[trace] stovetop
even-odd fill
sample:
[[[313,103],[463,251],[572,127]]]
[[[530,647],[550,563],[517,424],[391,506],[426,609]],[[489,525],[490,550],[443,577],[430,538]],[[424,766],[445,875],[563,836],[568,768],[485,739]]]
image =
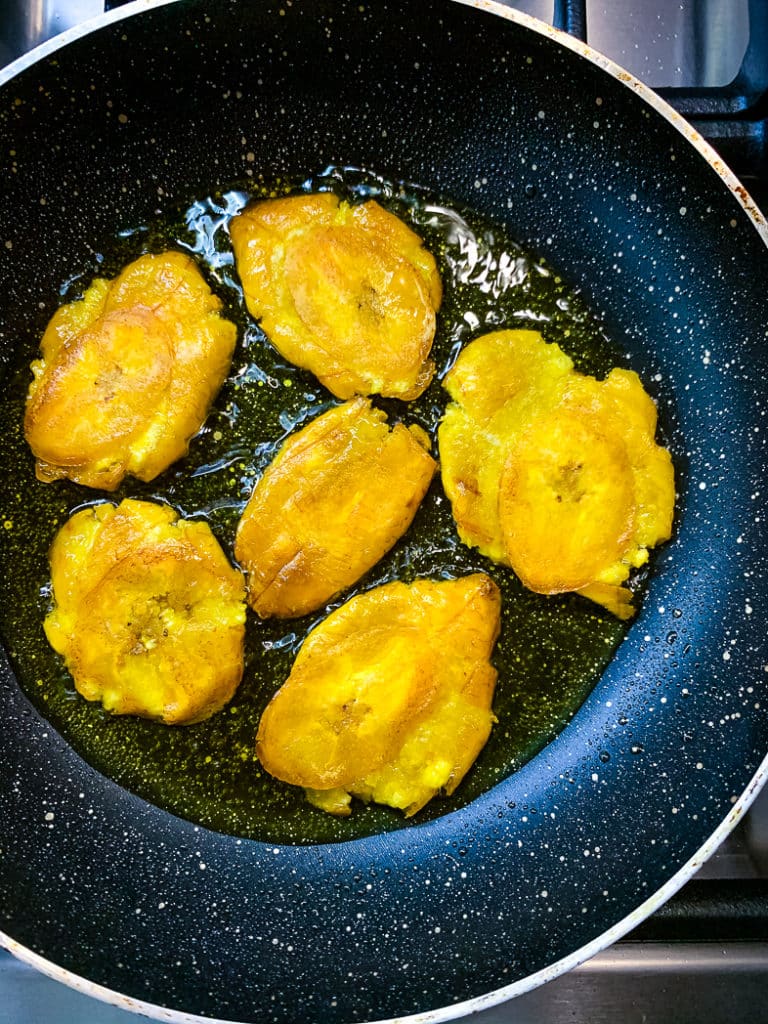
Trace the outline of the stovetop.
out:
[[[471,1017],[474,1024],[614,1024],[697,1024],[768,1023],[768,792],[762,793],[742,823],[698,873],[675,897],[623,940],[570,973],[526,995]],[[768,2],[761,0],[501,0],[584,39],[658,91],[711,142],[768,216]],[[0,1024],[131,1024],[137,1017],[60,985],[0,950]],[[0,0],[0,67],[42,40],[120,3],[115,0]]]

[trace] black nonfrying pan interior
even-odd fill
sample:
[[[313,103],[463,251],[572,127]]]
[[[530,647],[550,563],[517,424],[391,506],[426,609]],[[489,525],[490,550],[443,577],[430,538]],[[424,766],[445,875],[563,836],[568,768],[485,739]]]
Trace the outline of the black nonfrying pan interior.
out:
[[[284,4],[183,0],[118,20],[35,63],[2,86],[0,128],[8,170],[2,186],[2,360],[7,383],[73,274],[95,268],[122,228],[156,223],[163,212],[244,181],[302,181],[332,165],[365,168],[386,180],[410,182],[475,213],[560,273],[657,398],[676,462],[679,496],[675,536],[654,561],[637,618],[568,726],[525,764],[448,815],[346,842],[304,845],[248,839],[200,828],[128,792],[80,758],[4,668],[2,714],[2,930],[12,940],[61,971],[150,1004],[226,1020],[347,1022],[388,1018],[441,1008],[521,991],[612,940],[673,890],[746,804],[767,749],[762,491],[765,468],[762,383],[766,378],[763,285],[768,270],[764,234],[725,178],[646,93],[555,36],[495,8],[479,9],[452,2],[300,0]],[[18,571],[10,562],[3,544],[3,577]]]

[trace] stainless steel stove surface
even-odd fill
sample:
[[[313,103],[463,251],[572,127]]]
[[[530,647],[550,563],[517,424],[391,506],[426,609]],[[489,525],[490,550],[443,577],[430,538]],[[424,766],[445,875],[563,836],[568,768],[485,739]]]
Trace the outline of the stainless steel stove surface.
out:
[[[476,1024],[597,1024],[620,1021],[624,1024],[697,1024],[768,1023],[768,792],[763,793],[742,823],[698,874],[664,907],[618,944],[570,973],[518,999],[472,1016]],[[505,0],[511,5],[578,35],[659,91],[709,139],[768,215],[768,2],[762,0],[561,0]],[[0,1024],[130,1024],[136,1016],[68,989],[0,950]],[[0,0],[0,66],[40,41],[104,10],[104,0]]]

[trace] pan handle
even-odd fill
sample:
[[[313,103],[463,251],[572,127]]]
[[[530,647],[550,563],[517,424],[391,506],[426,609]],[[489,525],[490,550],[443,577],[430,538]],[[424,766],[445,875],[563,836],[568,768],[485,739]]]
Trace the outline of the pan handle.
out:
[[[554,0],[553,23],[554,27],[565,31],[583,41],[587,39],[587,19],[586,6],[587,0]]]

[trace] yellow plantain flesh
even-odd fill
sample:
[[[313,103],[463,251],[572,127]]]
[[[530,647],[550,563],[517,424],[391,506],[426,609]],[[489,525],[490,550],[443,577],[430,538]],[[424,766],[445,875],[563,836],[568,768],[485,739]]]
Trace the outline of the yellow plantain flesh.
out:
[[[160,255],[144,255],[126,267],[114,280],[96,279],[81,299],[63,306],[54,314],[41,340],[41,358],[32,363],[33,379],[28,392],[24,427],[27,440],[36,458],[36,474],[43,483],[65,478],[90,487],[113,491],[127,474],[149,481],[187,452],[189,440],[199,429],[228,371],[236,339],[236,327],[218,314],[222,303],[212,293],[193,261],[182,253],[168,252]]]
[[[277,350],[289,361],[311,372],[338,398],[377,394],[408,400],[420,396],[431,380],[435,369],[429,358],[443,291],[435,260],[408,226],[373,200],[352,206],[328,192],[266,200],[250,204],[230,225],[230,233],[247,306]]]
[[[500,629],[500,594],[492,580],[482,573],[454,580],[418,580],[410,584],[392,582],[356,596],[333,612],[308,635],[285,682],[264,711],[257,732],[257,753],[266,770],[282,781],[305,788],[309,801],[332,814],[349,815],[352,796],[393,806],[412,816],[439,792],[453,793],[487,741],[494,719],[491,706],[497,673],[489,660]]]
[[[62,656],[80,694],[89,701],[99,701],[108,712],[155,719],[169,725],[189,724],[205,719],[223,707],[235,693],[242,676],[246,606],[243,576],[230,564],[207,524],[182,520],[171,508],[150,502],[126,499],[117,506],[105,503],[83,509],[72,516],[56,535],[49,553],[54,604],[43,625],[51,646]]]
[[[438,431],[442,477],[461,539],[495,561],[511,567],[527,588],[544,595],[576,591],[625,620],[634,613],[631,591],[624,585],[631,571],[647,562],[649,549],[671,537],[675,494],[674,473],[670,453],[655,442],[657,409],[634,372],[616,368],[602,381],[576,372],[567,354],[532,330],[505,330],[478,337],[465,348],[443,382],[452,398]]]
[[[372,407],[367,398],[355,398],[324,413],[288,439],[256,485],[239,523],[234,554],[247,573],[249,602],[260,617],[296,617],[318,609],[368,571],[408,529],[437,468],[428,451],[429,439],[418,426],[388,425],[384,413]]]

